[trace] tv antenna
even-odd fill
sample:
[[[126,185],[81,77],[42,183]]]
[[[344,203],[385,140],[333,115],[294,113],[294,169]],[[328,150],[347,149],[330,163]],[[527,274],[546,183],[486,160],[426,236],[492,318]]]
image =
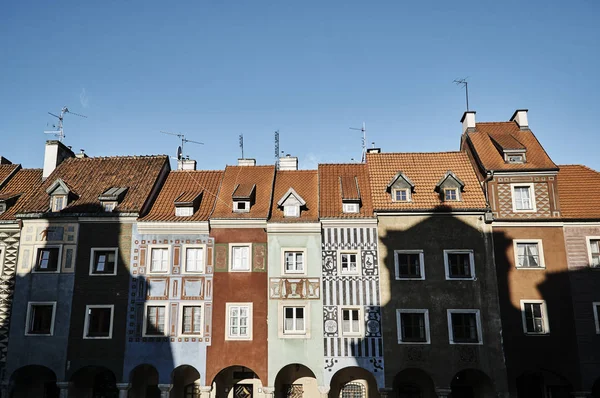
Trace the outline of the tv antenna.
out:
[[[239,137],[239,146],[241,150],[241,158],[244,159],[244,149],[243,134],[240,134]]]
[[[61,143],[65,137],[63,129],[63,121],[65,113],[70,113],[80,117],[87,118],[87,116],[72,112],[65,106],[61,110],[59,115],[53,114],[55,113],[47,112],[52,116],[58,118],[58,126],[54,126],[57,130],[48,131],[44,131],[45,134],[52,134],[56,136]]]
[[[455,79],[453,82],[456,84],[465,88],[466,100],[466,105],[467,111],[469,111],[469,107],[468,90],[468,80],[467,82],[468,76],[467,78],[459,79]]]
[[[364,122],[363,123],[361,128],[356,128],[350,127],[351,130],[355,130],[363,132],[362,133],[362,151],[361,162],[365,163],[366,157],[366,126]]]
[[[200,145],[204,145],[204,143],[192,140],[186,139],[184,134],[179,133],[175,133],[164,131],[159,131],[164,134],[176,136],[180,139],[181,139],[181,146],[178,147],[177,154],[177,160],[183,160],[183,152],[184,144],[189,142],[190,143],[198,144]]]
[[[276,168],[279,169],[279,147],[280,141],[279,136],[279,132],[277,129],[274,134],[274,153],[276,161],[275,162]]]

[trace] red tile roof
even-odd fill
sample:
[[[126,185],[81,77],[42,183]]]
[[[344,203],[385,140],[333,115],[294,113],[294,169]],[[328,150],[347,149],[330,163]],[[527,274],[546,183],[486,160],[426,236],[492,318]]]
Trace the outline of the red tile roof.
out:
[[[212,213],[224,171],[196,171],[178,170],[170,172],[156,200],[147,215],[140,220],[143,221],[176,221],[181,222],[196,221],[207,221]],[[202,195],[198,210],[191,216],[187,217],[175,216],[175,199],[182,202],[195,199],[201,191]]]
[[[374,217],[367,168],[367,164],[354,163],[350,164],[319,164],[318,170],[319,176],[319,192],[320,198],[319,213],[321,218],[370,218]],[[342,200],[342,187],[339,180],[348,181],[352,180],[356,178],[361,197],[361,205],[358,213],[343,213]]]
[[[274,193],[273,197],[270,221],[277,222],[313,222],[318,221],[318,209],[319,205],[318,186],[318,170],[305,170],[283,171],[279,170],[276,172]],[[276,203],[288,192],[291,187],[307,204],[301,208],[300,217],[284,217],[283,210]]]
[[[360,200],[360,191],[358,185],[357,178],[354,176],[340,176],[340,182],[342,198],[346,200]]]
[[[486,171],[491,170],[499,171],[518,170],[524,171],[531,170],[558,170],[557,165],[552,161],[535,136],[530,130],[520,130],[519,126],[514,122],[486,122],[484,123],[477,123],[475,132],[466,132],[466,139],[471,142],[478,160]],[[501,147],[505,149],[526,149],[526,163],[506,163],[501,151],[495,146],[493,140]]]
[[[454,210],[477,209],[483,209],[487,208],[483,192],[471,163],[465,152],[441,152],[437,153],[367,153],[367,162],[374,210],[386,210],[409,211],[423,210],[430,211],[441,208]],[[446,175],[447,171],[451,171],[465,184],[461,201],[442,201],[439,193],[435,192],[436,184]],[[415,184],[411,202],[393,202],[387,188],[391,180],[396,176],[398,172],[402,172]]]
[[[271,205],[275,170],[275,166],[227,166],[225,170],[215,209],[211,218],[220,219],[264,219],[268,218]],[[233,212],[233,198],[232,196],[239,184],[245,187],[256,185],[254,202],[251,206],[249,212],[243,213]]]
[[[4,185],[13,174],[20,168],[20,164],[0,164],[0,188]]]
[[[581,165],[561,165],[559,173],[557,178],[560,208],[562,217],[569,219],[600,219],[600,172]]]
[[[14,197],[15,195],[19,195],[17,201],[11,206],[4,213],[0,214],[0,220],[15,220],[15,214],[20,211],[24,203],[30,198],[33,193],[37,191],[42,184],[42,169],[20,169],[0,190],[0,196],[5,197]]]
[[[78,158],[69,158],[63,161],[48,177],[34,195],[24,203],[21,213],[40,213],[49,211],[50,198],[46,190],[50,186],[59,178],[65,182],[77,195],[60,213],[82,214],[87,213],[105,213],[97,197],[112,187],[127,187],[128,189],[123,199],[116,207],[115,213],[139,213],[145,204],[163,169],[169,165],[167,156],[125,156]]]

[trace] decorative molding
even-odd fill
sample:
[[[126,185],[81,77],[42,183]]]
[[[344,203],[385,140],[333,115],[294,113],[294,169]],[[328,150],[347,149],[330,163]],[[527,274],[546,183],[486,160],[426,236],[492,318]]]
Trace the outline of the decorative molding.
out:
[[[267,223],[266,219],[210,219],[210,227],[213,228],[267,228]]]
[[[137,225],[138,233],[143,234],[188,234],[192,233],[196,234],[209,235],[209,224],[207,220],[202,222],[138,222]]]
[[[366,218],[358,219],[360,218],[352,219],[341,219],[337,218],[333,219],[321,219],[321,223],[323,226],[323,228],[350,227],[366,227],[377,228],[378,221],[376,217]]]
[[[315,223],[293,222],[286,223],[267,223],[267,232],[270,233],[321,233],[321,224],[317,222]]]
[[[252,261],[251,268],[253,272],[267,272],[266,266],[267,260],[267,243],[254,243],[251,248],[252,252]]]
[[[320,299],[320,278],[270,278],[269,283],[269,295],[270,299]]]

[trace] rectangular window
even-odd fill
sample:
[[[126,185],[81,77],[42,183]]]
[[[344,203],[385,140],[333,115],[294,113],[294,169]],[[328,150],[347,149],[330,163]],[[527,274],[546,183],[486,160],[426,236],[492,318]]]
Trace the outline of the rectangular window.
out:
[[[444,257],[446,268],[446,279],[474,279],[475,274],[474,265],[474,256],[472,250],[444,250]]]
[[[507,155],[507,159],[508,163],[524,163],[524,159],[523,155]]]
[[[600,266],[600,239],[593,238],[589,238],[589,253],[590,267],[595,268],[599,268]]]
[[[113,212],[117,205],[117,202],[102,202],[102,205],[105,212]]]
[[[202,335],[202,306],[183,306],[182,325],[182,334]]]
[[[535,210],[534,204],[533,191],[533,184],[526,185],[512,185],[513,205],[513,211],[531,211]]]
[[[479,310],[465,309],[447,309],[450,344],[481,344],[482,340],[480,314]]]
[[[249,212],[250,208],[250,202],[248,201],[235,201],[234,204],[234,212]]]
[[[250,271],[250,246],[231,246],[231,271]]]
[[[517,251],[517,267],[532,268],[540,268],[541,266],[538,243],[536,242],[523,242],[521,243],[516,243]]]
[[[36,272],[56,272],[58,269],[58,262],[60,251],[59,247],[45,247],[43,248],[39,248],[37,252],[36,268],[35,269]]]
[[[430,338],[428,314],[428,310],[416,310],[398,309],[397,312],[398,343],[415,343],[426,344],[430,342]]]
[[[227,303],[228,324],[227,339],[230,340],[252,340],[252,303]]]
[[[407,189],[397,189],[393,191],[393,200],[397,202],[405,202],[410,200],[410,197]]]
[[[147,305],[146,310],[145,335],[152,336],[161,336],[165,335],[166,310],[166,306]]]
[[[600,334],[600,317],[599,319],[600,311],[600,302],[594,302],[593,305],[593,311],[595,324],[596,334]]]
[[[359,204],[357,203],[343,203],[343,213],[358,213],[359,211]]]
[[[447,201],[457,201],[458,199],[458,193],[456,188],[447,188],[449,189],[444,189],[444,200]]]
[[[168,248],[152,248],[150,252],[151,253],[151,257],[150,272],[168,272],[169,268],[169,252]]]
[[[285,251],[284,254],[285,269],[285,273],[304,273],[304,252],[300,251]]]
[[[353,335],[360,335],[361,331],[360,322],[360,309],[350,309],[346,308],[341,310],[342,318],[342,335],[346,336]]]
[[[62,195],[53,195],[52,198],[51,202],[51,206],[52,212],[58,212],[65,208],[66,206],[66,196]]]
[[[86,308],[86,316],[84,328],[84,338],[89,339],[109,339],[112,337],[113,305],[88,305]]]
[[[354,274],[358,273],[358,253],[353,252],[351,253],[340,253],[340,270],[342,274]]]
[[[56,303],[52,302],[33,302],[28,305],[26,332],[27,335],[52,335],[53,333],[55,310]]]
[[[284,216],[287,217],[298,217],[299,215],[299,206],[293,205],[287,205],[289,206],[284,206]]]
[[[91,260],[92,258],[90,273],[92,275],[116,275],[117,248],[91,248]]]
[[[414,279],[421,280],[425,279],[424,264],[424,256],[422,250],[395,250],[394,253],[396,280],[409,279]]]
[[[177,217],[181,217],[192,216],[194,212],[194,210],[192,206],[180,206],[175,208],[175,216]]]
[[[185,272],[192,273],[200,273],[204,272],[204,248],[199,247],[195,248],[190,247],[185,249]]]
[[[305,307],[287,307],[283,307],[284,317],[284,323],[283,328],[284,334],[303,334],[306,332],[305,323]]]
[[[521,307],[523,327],[525,334],[545,334],[549,333],[549,326],[545,300],[521,300]]]

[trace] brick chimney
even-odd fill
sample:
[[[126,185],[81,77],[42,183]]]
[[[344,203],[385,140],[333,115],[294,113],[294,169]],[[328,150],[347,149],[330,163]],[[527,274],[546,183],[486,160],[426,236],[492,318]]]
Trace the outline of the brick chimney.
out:
[[[528,110],[526,109],[517,109],[514,113],[510,119],[510,121],[512,121],[516,122],[520,129],[523,130],[529,130],[528,117]]]
[[[461,119],[463,134],[467,132],[475,131],[476,125],[475,116],[476,112],[474,111],[465,111]]]
[[[75,155],[72,150],[61,142],[57,140],[50,140],[46,142],[44,160],[43,174],[41,178],[46,179],[62,161],[70,157],[74,157]]]
[[[256,161],[255,159],[243,158],[239,158],[238,161],[238,166],[254,166],[256,165]]]
[[[178,170],[196,170],[196,166],[197,162],[195,160],[189,159],[189,157],[184,159],[178,160]]]
[[[298,170],[298,157],[293,157],[289,155],[291,154],[286,154],[286,156],[279,159],[279,170]]]

